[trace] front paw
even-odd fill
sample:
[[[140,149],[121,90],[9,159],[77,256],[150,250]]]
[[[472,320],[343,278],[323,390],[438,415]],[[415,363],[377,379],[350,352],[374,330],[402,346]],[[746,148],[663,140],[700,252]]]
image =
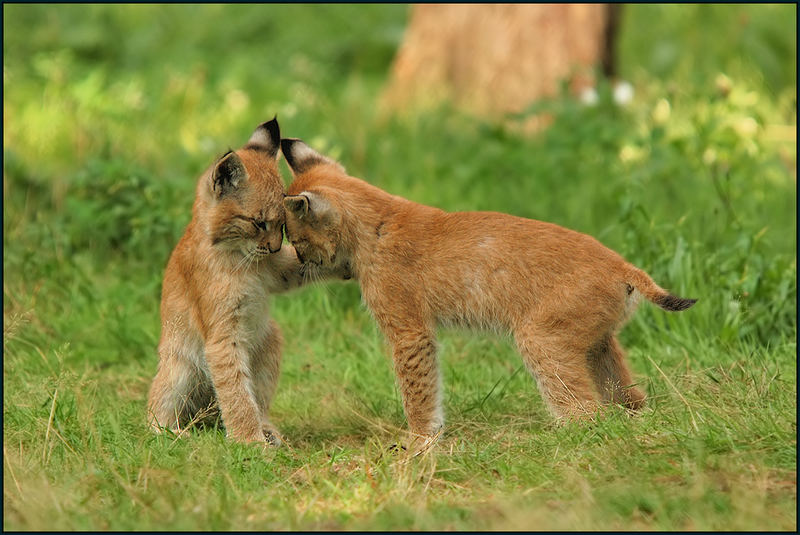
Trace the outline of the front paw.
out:
[[[278,447],[282,445],[283,441],[282,437],[279,431],[273,426],[271,424],[263,426],[262,433],[267,444],[272,445],[270,446]]]
[[[434,447],[444,432],[444,424],[439,424],[434,430],[426,433],[411,433],[412,436],[410,444],[410,448],[413,452],[413,456],[418,456],[428,451]]]

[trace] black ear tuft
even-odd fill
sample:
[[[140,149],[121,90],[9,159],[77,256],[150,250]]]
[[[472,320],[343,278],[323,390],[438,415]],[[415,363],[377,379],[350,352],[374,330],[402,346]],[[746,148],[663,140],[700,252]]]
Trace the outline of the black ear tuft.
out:
[[[215,167],[212,176],[212,191],[216,194],[217,198],[221,198],[235,191],[243,182],[247,177],[247,173],[243,162],[235,152],[229,151],[220,160]]]
[[[265,122],[258,126],[247,143],[244,148],[247,149],[265,151],[272,157],[278,156],[277,155],[280,144],[280,130],[276,115],[272,120]]]
[[[279,126],[277,119],[277,114],[271,120],[261,125],[264,128],[268,131],[270,138],[271,145],[277,150],[280,144],[281,136]]]
[[[309,210],[309,199],[304,195],[297,195],[295,196],[288,196],[284,198],[284,205],[286,210],[294,214],[299,218],[305,217]]]
[[[296,159],[292,152],[294,144],[302,141],[295,138],[283,138],[280,142],[282,152],[289,166],[294,169],[297,163]]]

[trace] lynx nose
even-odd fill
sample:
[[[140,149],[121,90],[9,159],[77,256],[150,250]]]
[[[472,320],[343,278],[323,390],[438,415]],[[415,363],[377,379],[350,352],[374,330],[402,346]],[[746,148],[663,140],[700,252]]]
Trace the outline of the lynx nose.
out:
[[[305,263],[305,260],[303,256],[298,249],[295,249],[296,254],[298,259],[301,263]]]

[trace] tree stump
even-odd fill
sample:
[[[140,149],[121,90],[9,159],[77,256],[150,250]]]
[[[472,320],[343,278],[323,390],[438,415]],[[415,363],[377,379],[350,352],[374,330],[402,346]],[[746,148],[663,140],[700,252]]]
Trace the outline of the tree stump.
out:
[[[514,5],[425,5],[414,5],[406,33],[393,65],[389,83],[383,94],[382,104],[390,109],[436,104],[446,99],[471,112],[489,116],[521,111],[538,98],[556,95],[563,80],[574,93],[594,85],[594,72],[598,67],[610,75],[613,70],[613,45],[619,6],[602,4]]]

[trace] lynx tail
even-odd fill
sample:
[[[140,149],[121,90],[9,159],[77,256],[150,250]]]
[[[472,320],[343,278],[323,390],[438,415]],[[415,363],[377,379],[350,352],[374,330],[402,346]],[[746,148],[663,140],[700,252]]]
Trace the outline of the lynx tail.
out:
[[[675,296],[671,294],[656,284],[649,275],[637,268],[631,266],[628,283],[635,288],[647,299],[662,308],[669,311],[680,311],[688,309],[696,303],[697,299],[688,299]]]

